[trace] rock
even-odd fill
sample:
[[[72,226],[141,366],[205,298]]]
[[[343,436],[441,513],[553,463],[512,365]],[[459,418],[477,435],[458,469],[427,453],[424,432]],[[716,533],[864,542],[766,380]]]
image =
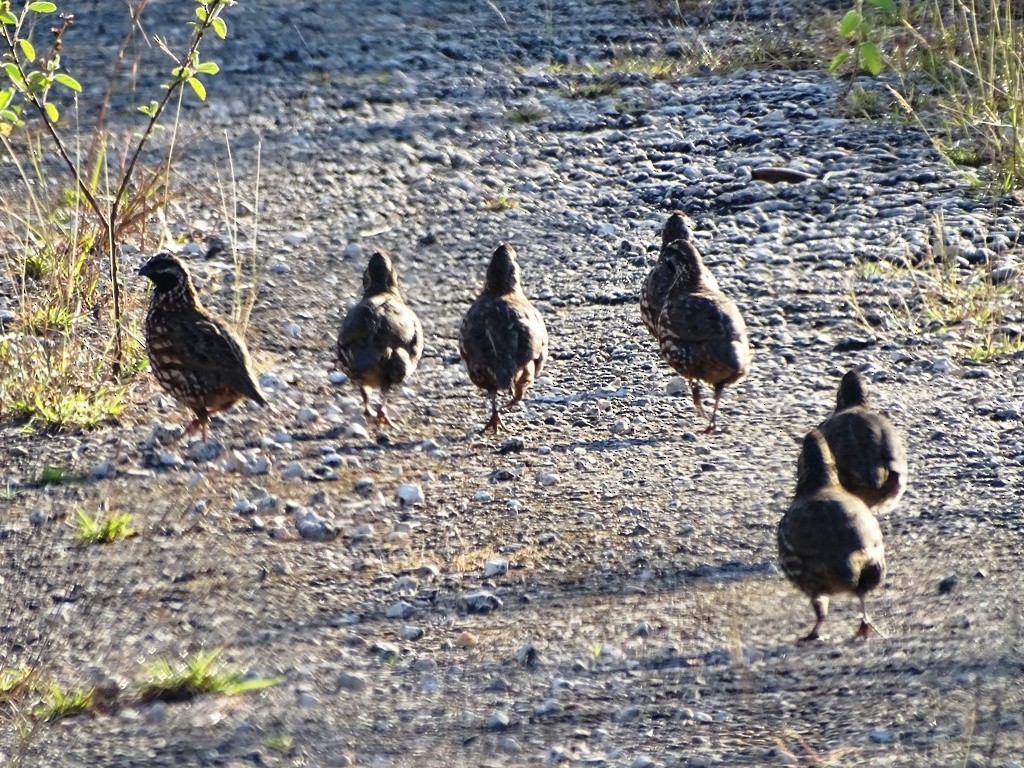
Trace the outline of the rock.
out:
[[[548,698],[534,709],[534,715],[538,717],[543,717],[559,713],[563,710],[563,706],[554,698]]]
[[[868,733],[868,738],[871,742],[881,744],[891,744],[896,742],[897,738],[897,734],[890,729],[880,728],[876,728]]]
[[[305,508],[301,508],[294,513],[296,529],[301,537],[308,540],[320,542],[332,540],[338,536],[339,528],[313,510]]]
[[[522,751],[522,748],[518,742],[513,738],[508,736],[504,736],[497,741],[497,750],[505,754],[513,755],[518,754]]]
[[[284,235],[284,242],[289,245],[296,246],[303,244],[307,240],[309,235],[305,232],[294,231]]]
[[[319,419],[319,414],[313,408],[305,407],[298,411],[295,417],[296,422],[301,426],[308,426]]]
[[[484,570],[485,576],[491,577],[503,574],[508,571],[509,564],[507,560],[501,559],[495,559],[493,560],[489,560],[485,563]]]
[[[402,506],[408,506],[420,504],[424,503],[424,496],[420,485],[413,483],[404,483],[398,486],[396,493],[396,497]]]
[[[546,471],[542,471],[537,474],[537,483],[543,487],[550,487],[560,483],[560,478],[556,472]]]
[[[371,651],[377,655],[384,662],[389,663],[398,659],[401,654],[399,647],[391,643],[383,642],[376,642],[371,647]]]
[[[497,452],[501,455],[506,455],[512,453],[518,453],[523,451],[525,447],[525,441],[520,437],[512,437],[505,440],[499,448]]]
[[[637,719],[642,714],[642,709],[638,706],[634,705],[630,705],[620,709],[613,714],[612,721],[618,724],[625,724],[630,723]]]
[[[385,614],[386,618],[397,619],[404,619],[414,614],[416,610],[414,606],[405,601],[401,601],[393,604],[386,609]]]
[[[653,768],[656,766],[656,762],[651,757],[644,755],[638,755],[629,763],[629,768]]]
[[[469,613],[482,614],[487,614],[503,606],[503,601],[491,592],[486,590],[478,590],[464,593],[459,598],[459,603],[462,608]]]
[[[336,679],[335,693],[342,690],[359,693],[365,691],[370,687],[367,679],[361,674],[350,672],[341,672]]]
[[[477,636],[468,631],[463,631],[458,637],[455,642],[456,646],[464,648],[472,648],[477,646],[478,642]]]
[[[938,585],[938,593],[941,595],[945,595],[950,593],[955,589],[959,582],[958,578],[955,574],[951,574],[940,581]]]
[[[404,626],[399,629],[399,637],[404,640],[415,641],[421,639],[425,633],[421,628],[413,626]]]
[[[508,713],[502,710],[495,710],[488,718],[486,724],[486,729],[492,731],[503,731],[508,729],[510,724],[510,719]]]
[[[533,644],[528,642],[520,646],[516,651],[514,655],[514,660],[521,666],[529,668],[534,668],[543,665],[543,658],[538,650]]]
[[[195,462],[202,463],[212,461],[220,456],[224,452],[224,447],[222,443],[212,440],[206,440],[204,441],[194,441],[189,445],[187,453],[188,457]]]

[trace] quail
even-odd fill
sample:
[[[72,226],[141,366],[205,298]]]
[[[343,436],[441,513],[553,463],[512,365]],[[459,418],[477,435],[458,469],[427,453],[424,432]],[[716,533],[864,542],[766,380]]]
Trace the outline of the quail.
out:
[[[416,315],[405,303],[399,290],[397,274],[388,255],[378,250],[372,254],[363,275],[363,298],[350,309],[343,319],[337,341],[337,358],[339,366],[360,389],[366,418],[379,425],[392,424],[386,412],[386,401],[390,390],[404,381],[415,369],[422,355],[424,344],[422,327]],[[373,388],[380,390],[381,400],[375,413],[371,410],[369,392]]]
[[[165,391],[194,412],[195,418],[187,425],[184,435],[201,428],[203,440],[207,438],[209,415],[229,408],[247,397],[264,407],[267,403],[254,378],[248,353],[243,340],[220,319],[203,307],[188,270],[174,255],[162,253],[149,259],[139,270],[139,274],[150,279],[154,288],[145,323],[147,352],[155,377]]]
[[[658,340],[657,321],[675,278],[675,263],[672,257],[673,250],[668,247],[676,241],[685,241],[696,252],[692,239],[692,234],[683,216],[679,213],[673,213],[665,224],[662,233],[662,242],[658,260],[649,273],[641,289],[640,307],[643,323],[652,336]],[[719,290],[717,282],[712,274],[701,264],[705,286],[715,291]]]
[[[860,598],[861,622],[855,637],[867,638],[874,629],[866,613],[865,596],[882,583],[886,572],[883,542],[879,524],[863,501],[843,489],[839,483],[834,461],[824,437],[817,429],[805,435],[798,463],[798,479],[794,499],[778,525],[777,536],[780,565],[787,577],[811,599],[816,619],[813,629],[800,642],[815,641],[828,613],[829,597],[836,594],[850,593]]]
[[[674,278],[657,319],[656,330],[662,356],[690,384],[693,401],[698,413],[709,421],[705,433],[715,431],[718,406],[724,388],[745,378],[749,371],[751,356],[746,326],[736,304],[720,290],[713,276],[703,263],[700,254],[688,239],[677,239],[663,245],[663,256],[672,267]],[[711,415],[707,417],[702,400],[701,381],[714,387],[714,403]]]
[[[854,369],[844,375],[839,387],[835,412],[818,427],[827,441],[835,460],[839,481],[846,490],[858,497],[876,513],[885,512],[894,507],[904,492],[908,477],[907,457],[903,442],[890,420],[884,415],[872,409],[865,381]]]
[[[512,246],[503,242],[495,249],[487,270],[484,289],[464,316],[460,330],[460,354],[465,361],[471,381],[489,394],[491,401],[491,417],[482,430],[481,435],[490,429],[496,432],[502,427],[497,404],[498,391],[511,391],[513,397],[503,408],[508,409],[520,401],[528,388],[541,372],[548,353],[548,335],[541,315],[522,291],[520,269]]]

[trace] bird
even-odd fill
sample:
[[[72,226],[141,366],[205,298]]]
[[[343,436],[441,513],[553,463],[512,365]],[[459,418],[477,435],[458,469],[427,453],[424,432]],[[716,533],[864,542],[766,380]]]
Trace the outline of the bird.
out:
[[[890,420],[884,415],[872,409],[866,382],[856,370],[850,370],[843,377],[839,386],[835,411],[818,428],[824,436],[835,459],[839,481],[846,490],[858,497],[877,514],[892,509],[904,493],[908,478],[908,465],[904,443]]]
[[[342,322],[337,341],[337,359],[339,366],[360,389],[366,420],[393,426],[387,414],[386,402],[390,389],[406,380],[416,368],[422,356],[424,345],[424,337],[421,324],[415,313],[404,301],[399,289],[397,273],[387,253],[378,249],[371,256],[363,275],[363,292],[361,300],[348,311]],[[369,391],[372,387],[380,390],[381,400],[375,413],[370,408]]]
[[[654,338],[658,340],[657,321],[675,278],[675,265],[672,258],[673,250],[668,246],[677,241],[685,241],[695,250],[692,240],[692,233],[682,215],[677,212],[671,215],[662,230],[662,242],[658,260],[649,273],[641,289],[640,304],[641,315],[644,325]],[[719,290],[717,282],[712,274],[705,267],[703,274],[705,285],[715,291]]]
[[[861,622],[855,637],[867,638],[874,628],[866,613],[865,596],[882,583],[886,573],[883,539],[877,519],[860,499],[845,490],[839,483],[834,461],[823,434],[815,428],[805,436],[798,462],[798,479],[794,498],[778,525],[777,538],[780,565],[787,577],[811,599],[816,619],[814,626],[799,642],[818,640],[820,627],[827,618],[830,595],[850,593],[860,598]]]
[[[460,327],[459,349],[473,383],[487,392],[491,400],[491,417],[482,429],[481,435],[491,429],[496,433],[502,425],[497,404],[498,391],[511,391],[512,397],[503,409],[511,408],[522,399],[527,389],[541,372],[548,354],[548,334],[541,315],[528,299],[521,286],[521,274],[514,249],[508,242],[501,242],[493,253],[487,270],[484,289],[466,312]]]
[[[718,406],[724,388],[745,378],[750,368],[751,354],[745,322],[736,304],[720,290],[716,280],[703,263],[701,255],[688,239],[676,239],[663,246],[663,256],[672,267],[674,278],[666,296],[655,326],[662,356],[690,385],[694,405],[701,416],[708,419],[707,434],[715,431]],[[714,387],[714,406],[709,419],[704,410],[701,391],[702,380]]]
[[[178,258],[168,253],[159,253],[143,263],[138,274],[152,281],[154,288],[145,321],[145,333],[147,352],[154,375],[162,388],[194,413],[195,417],[185,428],[183,436],[201,428],[203,440],[207,440],[209,415],[227,409],[247,398],[265,407],[267,402],[254,377],[251,361],[243,339],[202,305],[188,269]]]

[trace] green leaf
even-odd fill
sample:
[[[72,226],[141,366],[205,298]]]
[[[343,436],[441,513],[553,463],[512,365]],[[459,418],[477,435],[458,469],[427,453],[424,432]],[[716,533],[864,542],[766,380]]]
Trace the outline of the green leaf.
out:
[[[139,106],[138,109],[141,112],[152,118],[156,115],[158,108],[158,102],[154,100],[147,105]]]
[[[4,11],[0,11],[0,23],[7,24],[16,25],[18,21],[17,17],[14,14],[7,10],[2,10]]]
[[[206,96],[206,91],[204,85],[196,77],[189,77],[187,81],[194,91],[200,100],[205,100]]]
[[[36,52],[30,41],[26,39],[19,39],[18,42],[24,56],[29,62],[34,62],[36,57]]]
[[[57,11],[57,6],[51,2],[38,1],[28,4],[28,10],[39,13],[51,13]]]
[[[894,0],[866,0],[870,5],[874,6],[894,15],[898,15],[898,8]]]
[[[4,112],[12,100],[14,95],[13,89],[7,89],[0,91],[0,112]]]
[[[58,73],[54,75],[55,81],[76,92],[81,92],[82,88],[79,82],[74,78],[69,75],[62,73]]]
[[[849,10],[841,21],[839,27],[839,34],[845,37],[850,36],[858,30],[863,22],[863,18],[861,14],[854,10]]]
[[[48,120],[52,123],[56,123],[59,118],[59,112],[56,106],[49,102],[44,105],[44,109],[46,113]]]
[[[212,26],[217,36],[221,39],[225,39],[227,34],[227,26],[223,19],[218,16],[213,19]]]
[[[214,75],[219,72],[219,66],[214,62],[206,62],[199,64],[196,68],[196,72],[204,74]]]
[[[860,55],[863,65],[871,75],[876,76],[883,70],[884,66],[879,50],[872,42],[865,42],[860,45],[859,50]]]
[[[25,85],[17,66],[12,62],[7,62],[2,66],[12,83],[19,89],[24,89]]]
[[[843,63],[849,57],[849,51],[843,51],[836,55],[829,64],[828,70],[830,74],[834,74]]]
[[[178,79],[186,79],[189,75],[189,71],[184,67],[179,66],[174,68],[171,73],[174,78]]]
[[[200,5],[195,10],[195,14],[202,22],[206,22],[208,17],[207,11],[204,7]]]

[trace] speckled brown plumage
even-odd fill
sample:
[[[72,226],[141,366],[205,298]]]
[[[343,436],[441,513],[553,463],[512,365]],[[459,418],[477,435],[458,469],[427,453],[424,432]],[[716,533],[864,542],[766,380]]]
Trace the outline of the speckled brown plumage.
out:
[[[496,432],[502,425],[498,414],[497,395],[498,391],[511,391],[513,397],[504,407],[509,408],[519,402],[542,369],[548,352],[548,336],[542,317],[523,292],[520,280],[520,270],[513,247],[502,242],[494,252],[488,267],[484,289],[465,314],[460,330],[460,353],[466,364],[471,381],[491,395],[491,416],[481,432],[492,429]]]
[[[811,599],[816,618],[813,628],[801,641],[815,640],[828,613],[829,595],[851,593],[860,599],[862,618],[857,637],[867,637],[873,628],[866,614],[865,596],[883,582],[886,570],[883,542],[878,522],[862,501],[842,488],[838,481],[835,465],[823,435],[817,430],[813,430],[805,437],[798,464],[798,481],[794,499],[778,525],[777,536],[780,564],[787,577]]]
[[[876,513],[884,512],[894,507],[904,493],[908,477],[907,457],[903,441],[888,418],[870,407],[866,382],[855,370],[845,373],[839,387],[835,412],[818,427],[828,443],[835,460],[839,481],[846,490],[858,497]]]
[[[186,267],[172,254],[158,254],[144,264],[138,273],[154,282],[154,290],[145,322],[147,351],[154,375],[165,391],[194,412],[196,418],[186,427],[185,435],[199,428],[206,439],[210,414],[229,408],[246,397],[266,406],[266,401],[253,377],[249,356],[244,343],[227,325],[203,307]]]
[[[337,358],[339,366],[360,389],[366,418],[379,424],[391,424],[386,411],[386,400],[391,388],[400,384],[414,371],[422,355],[424,343],[422,327],[416,315],[405,303],[399,291],[397,273],[386,253],[379,251],[372,254],[363,275],[363,298],[349,310],[342,323],[337,342]],[[375,413],[370,409],[369,391],[372,387],[381,391],[381,401]]]
[[[674,257],[676,251],[667,246],[678,241],[682,241],[699,256],[690,230],[681,214],[673,212],[663,228],[661,248],[658,261],[648,274],[641,288],[640,309],[644,325],[654,338],[658,340],[657,321],[675,278],[676,271]],[[699,261],[705,286],[715,291],[719,290],[717,282],[708,269]]]
[[[663,254],[672,264],[674,279],[657,320],[656,329],[662,356],[690,385],[694,404],[701,416],[706,416],[703,406],[700,382],[706,382],[714,387],[714,404],[706,432],[714,432],[719,403],[724,387],[744,379],[749,370],[751,356],[745,323],[736,304],[719,289],[717,283],[703,264],[700,254],[689,241],[677,239],[663,246]]]

